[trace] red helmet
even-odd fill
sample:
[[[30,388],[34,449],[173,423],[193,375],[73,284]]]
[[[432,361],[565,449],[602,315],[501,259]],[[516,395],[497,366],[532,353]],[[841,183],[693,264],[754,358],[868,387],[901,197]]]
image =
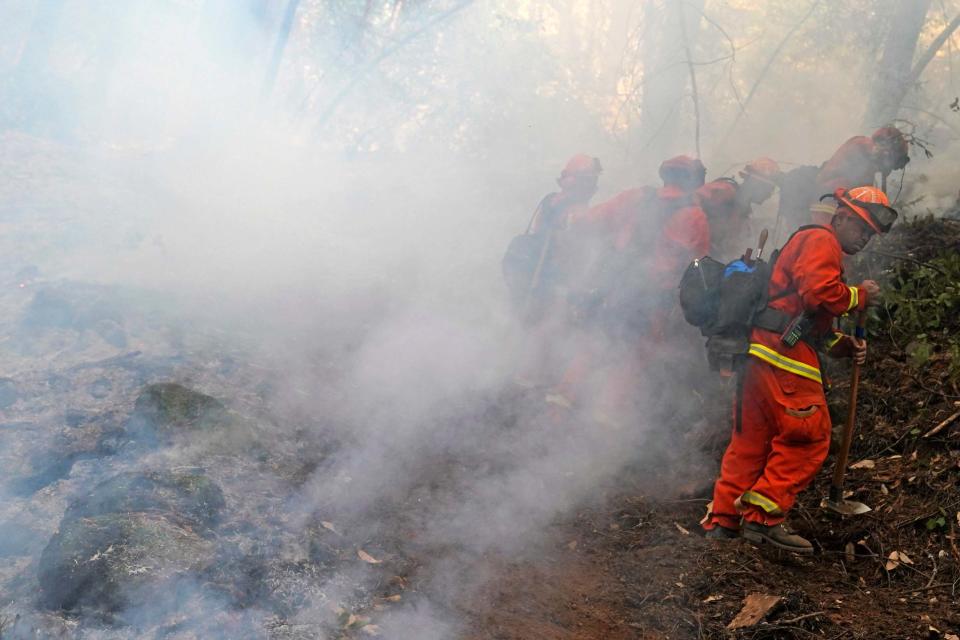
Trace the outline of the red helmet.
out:
[[[577,154],[570,158],[560,174],[561,179],[574,176],[597,176],[602,172],[602,168],[598,159],[584,154]]]
[[[906,166],[910,159],[908,152],[908,143],[902,132],[896,127],[889,126],[880,128],[873,133],[871,138],[881,154],[886,155],[885,162],[890,170],[899,170]]]
[[[684,155],[669,158],[661,164],[659,170],[659,175],[665,186],[677,186],[692,190],[704,185],[706,170],[700,160]]]
[[[597,188],[598,178],[602,168],[598,159],[584,154],[578,154],[570,158],[557,181],[562,190],[580,194],[592,196]]]
[[[702,186],[695,192],[701,207],[708,216],[712,217],[729,215],[733,210],[736,200],[737,189],[730,180],[715,180]]]
[[[879,189],[872,186],[862,186],[847,190],[839,188],[834,192],[833,196],[838,202],[852,210],[856,214],[872,229],[877,233],[885,233],[889,231],[898,216],[897,211],[890,206],[889,201],[885,193]]]
[[[775,185],[779,182],[782,172],[777,162],[769,157],[760,157],[748,163],[740,173],[741,177],[750,176]]]

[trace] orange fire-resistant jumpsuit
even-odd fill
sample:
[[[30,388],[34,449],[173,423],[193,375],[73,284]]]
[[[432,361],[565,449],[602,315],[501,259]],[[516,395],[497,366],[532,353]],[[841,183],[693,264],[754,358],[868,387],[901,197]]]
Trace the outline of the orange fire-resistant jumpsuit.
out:
[[[711,242],[710,225],[702,208],[694,204],[680,207],[668,217],[659,234],[653,252],[653,257],[646,274],[650,278],[649,294],[644,305],[644,311],[648,319],[644,331],[632,337],[632,344],[624,345],[618,362],[609,368],[607,378],[599,398],[596,417],[614,424],[622,424],[634,417],[634,409],[642,402],[643,372],[656,368],[657,361],[672,349],[676,337],[671,332],[671,326],[688,327],[679,321],[675,290],[685,268],[694,259],[709,253]],[[675,359],[678,352],[673,351],[671,355]]]
[[[720,476],[715,486],[712,513],[705,527],[719,525],[733,529],[739,528],[741,516],[750,521],[771,525],[779,524],[794,504],[796,497],[813,479],[828,454],[831,423],[827,409],[817,352],[809,342],[801,340],[793,348],[783,344],[776,333],[755,327],[752,333],[748,361],[743,376],[739,424],[735,423],[731,441],[723,457]],[[832,330],[834,318],[851,311],[864,309],[867,302],[865,290],[845,285],[842,278],[842,249],[831,227],[812,226],[800,230],[785,246],[775,264],[769,286],[770,306],[794,318],[804,311],[813,313],[812,341],[823,341],[832,355],[850,354],[850,340]]]
[[[696,204],[691,204],[675,210],[667,219],[660,232],[653,251],[653,258],[650,268],[650,276],[658,295],[658,305],[652,314],[651,333],[656,339],[662,337],[663,326],[672,307],[676,301],[673,294],[686,266],[694,259],[709,254],[711,247],[711,229],[707,216],[702,208]]]
[[[589,196],[564,189],[560,192],[548,195],[541,202],[530,225],[530,233],[541,235],[549,243],[543,268],[551,285],[542,288],[536,301],[539,311],[531,315],[527,322],[524,348],[520,352],[513,380],[520,387],[532,388],[545,383],[551,384],[556,381],[565,359],[564,351],[558,348],[568,331],[566,322],[565,301],[560,292],[571,280],[577,278],[578,262],[583,258],[564,244],[575,220],[583,216],[589,206]]]
[[[674,185],[656,189],[648,187],[626,191],[591,209],[581,226],[585,235],[601,234],[606,240],[603,248],[610,254],[634,251],[640,234],[654,234],[656,239],[646,244],[653,246],[652,255],[626,256],[631,260],[640,260],[644,278],[649,278],[652,296],[647,313],[649,319],[647,335],[660,334],[666,321],[665,313],[656,299],[670,299],[683,270],[690,260],[708,253],[710,242],[709,226],[703,210],[693,204],[690,195]],[[633,350],[629,356],[620,351],[616,363],[607,363],[602,374],[604,381],[599,389],[594,389],[596,406],[601,414],[619,413],[637,382],[637,357],[643,346],[634,344],[626,346]],[[596,373],[603,349],[587,339],[578,349],[555,392],[551,397],[551,401],[570,406],[578,401],[587,389],[589,377]]]
[[[845,142],[821,168],[816,178],[817,198],[825,194],[831,194],[838,188],[850,189],[859,186],[874,184],[876,174],[879,170],[877,155],[877,146],[872,138],[865,136],[855,136]],[[829,225],[835,208],[832,204],[820,204],[813,202],[811,209],[812,224]]]

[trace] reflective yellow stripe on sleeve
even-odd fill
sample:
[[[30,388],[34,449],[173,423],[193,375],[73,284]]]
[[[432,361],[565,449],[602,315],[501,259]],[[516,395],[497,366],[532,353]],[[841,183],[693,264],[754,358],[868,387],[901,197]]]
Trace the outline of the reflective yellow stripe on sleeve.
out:
[[[787,357],[780,354],[766,346],[756,343],[751,343],[749,349],[748,353],[769,364],[800,376],[822,383],[822,377],[819,369],[799,361]]]
[[[844,336],[844,333],[835,332],[832,338],[826,341],[825,346],[825,351],[829,352]]]
[[[857,287],[848,287],[850,291],[850,302],[847,310],[848,312],[853,309],[857,307],[859,303],[859,293]]]

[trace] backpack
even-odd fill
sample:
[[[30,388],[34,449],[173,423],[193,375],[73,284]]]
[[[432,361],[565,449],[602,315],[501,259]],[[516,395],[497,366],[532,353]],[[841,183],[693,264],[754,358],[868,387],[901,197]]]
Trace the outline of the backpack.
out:
[[[769,280],[781,250],[774,250],[769,263],[759,259],[750,262],[749,255],[727,264],[721,263],[707,256],[693,261],[686,269],[681,279],[679,290],[680,305],[687,322],[699,328],[706,341],[708,361],[712,370],[728,373],[735,371],[749,352],[751,328],[758,327],[782,333],[793,320],[781,311],[767,307],[769,302],[789,295],[793,290],[783,291],[773,298],[769,297]],[[802,226],[787,239],[785,246],[800,232],[821,227],[817,225]]]
[[[548,288],[548,283],[556,279],[555,266],[551,261],[553,231],[548,227],[545,231],[533,232],[533,224],[539,216],[551,221],[555,217],[556,213],[550,203],[554,194],[549,194],[538,205],[524,233],[517,235],[511,240],[501,261],[502,272],[512,304],[519,312],[534,298],[543,295]]]
[[[602,330],[613,339],[628,342],[647,331],[650,325],[652,310],[664,303],[654,298],[662,295],[649,276],[649,268],[659,231],[672,213],[690,204],[688,199],[667,204],[657,199],[658,190],[649,186],[630,190],[631,197],[628,207],[628,215],[636,218],[636,224],[628,241],[618,246],[616,237],[611,245],[605,245],[592,264],[588,296],[579,296],[593,306],[582,316],[586,319],[597,322]],[[622,233],[627,228],[622,218],[617,226]],[[665,300],[666,307],[672,300]]]
[[[770,263],[761,260],[749,261],[742,258],[725,265],[707,256],[693,261],[685,271],[680,284],[680,304],[687,322],[699,328],[706,339],[708,361],[712,370],[724,372],[732,372],[749,350],[749,340],[755,317],[767,307],[768,300],[767,291],[773,264],[779,252],[775,252]]]

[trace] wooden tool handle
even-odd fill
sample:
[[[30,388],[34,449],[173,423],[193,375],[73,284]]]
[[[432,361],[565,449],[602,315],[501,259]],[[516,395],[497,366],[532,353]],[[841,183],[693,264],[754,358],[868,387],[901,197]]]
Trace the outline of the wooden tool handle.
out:
[[[758,249],[756,259],[759,260],[762,256],[764,249],[766,243],[768,238],[768,231],[765,227],[761,232],[758,244]]]
[[[842,490],[855,424],[860,374],[860,365],[854,361],[852,367],[850,392],[847,419],[843,429],[842,440],[833,477],[832,493],[837,492],[842,500]],[[866,312],[862,311],[858,313],[856,332],[855,336],[858,341],[865,339]]]

